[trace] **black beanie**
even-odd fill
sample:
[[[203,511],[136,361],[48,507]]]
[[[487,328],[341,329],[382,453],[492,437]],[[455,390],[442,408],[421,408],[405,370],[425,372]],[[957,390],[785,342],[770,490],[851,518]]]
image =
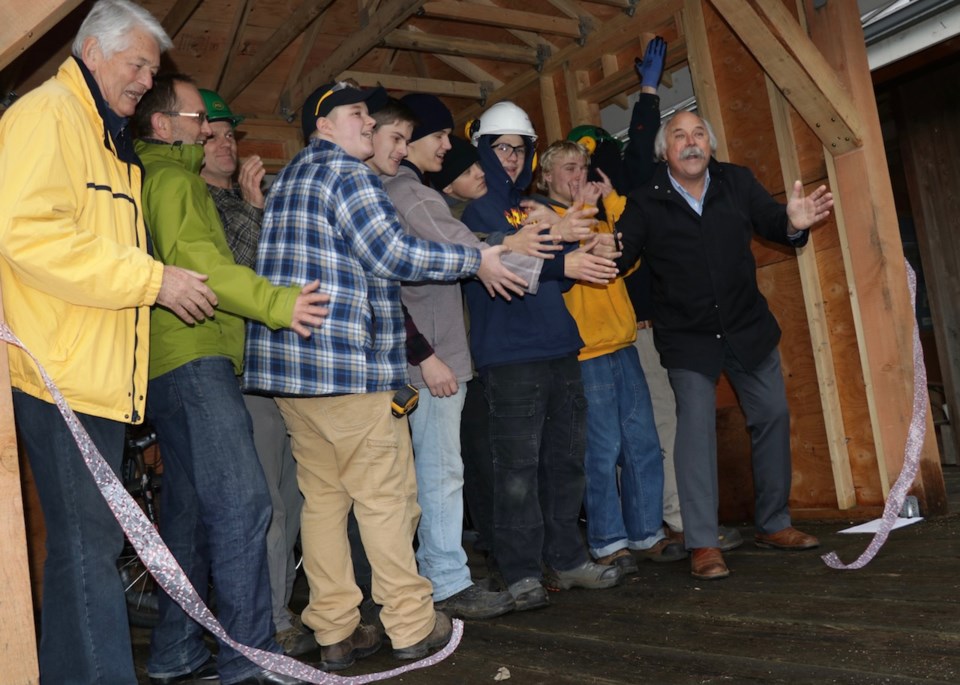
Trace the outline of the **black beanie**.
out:
[[[431,183],[438,191],[442,191],[475,163],[479,161],[477,150],[474,146],[464,139],[451,135],[449,139],[452,147],[445,155],[440,171],[430,173],[428,177]]]
[[[433,133],[446,129],[452,129],[454,124],[451,112],[441,100],[432,94],[414,93],[402,96],[401,101],[413,111],[417,118],[418,122],[414,129],[409,142],[413,142]]]

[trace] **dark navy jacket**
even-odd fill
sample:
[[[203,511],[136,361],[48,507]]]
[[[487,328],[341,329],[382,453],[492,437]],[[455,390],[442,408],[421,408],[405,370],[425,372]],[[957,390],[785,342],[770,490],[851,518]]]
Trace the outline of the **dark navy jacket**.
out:
[[[806,231],[792,242],[787,237],[786,206],[775,201],[747,168],[713,160],[709,164],[710,182],[700,217],[671,186],[665,162],[658,165],[650,182],[629,194],[626,208],[616,227],[623,235],[623,255],[617,261],[621,270],[641,256],[648,264],[653,276],[654,337],[664,367],[688,369],[716,378],[720,375],[725,343],[746,369],[754,369],[779,342],[780,329],[757,285],[755,260],[750,247],[754,232],[770,241],[800,247],[807,241]]]
[[[583,344],[576,323],[567,310],[562,293],[572,287],[574,281],[563,277],[564,257],[558,253],[555,258],[544,263],[539,290],[536,295],[515,296],[508,302],[501,297],[491,298],[482,284],[475,280],[466,282],[463,289],[469,310],[471,351],[476,369],[481,372],[488,367],[548,360],[577,355]],[[481,136],[478,147],[480,163],[485,173],[488,187],[487,195],[471,202],[463,213],[462,219],[474,232],[511,234],[517,231],[506,217],[506,212],[518,207],[524,191],[532,179],[533,144],[528,140],[524,169],[513,184],[490,145],[497,136]]]

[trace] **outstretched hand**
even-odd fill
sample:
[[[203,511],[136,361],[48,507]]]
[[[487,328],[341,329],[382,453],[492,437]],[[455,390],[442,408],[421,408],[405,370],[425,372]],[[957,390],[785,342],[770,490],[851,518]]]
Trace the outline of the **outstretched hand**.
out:
[[[664,67],[667,45],[662,37],[656,36],[647,46],[643,59],[635,58],[635,69],[641,81],[641,86],[656,89],[660,81]]]
[[[794,184],[792,193],[787,205],[787,214],[789,222],[788,236],[807,229],[829,216],[830,210],[833,206],[833,197],[824,184],[819,187],[809,195],[805,197],[801,181],[797,180]]]

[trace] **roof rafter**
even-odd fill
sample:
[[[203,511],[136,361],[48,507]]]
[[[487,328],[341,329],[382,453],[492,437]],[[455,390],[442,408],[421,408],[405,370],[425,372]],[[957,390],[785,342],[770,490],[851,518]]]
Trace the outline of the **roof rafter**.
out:
[[[506,28],[523,29],[580,39],[582,35],[582,28],[579,20],[499,7],[489,7],[446,0],[435,0],[423,3],[423,14],[428,17],[446,19]]]
[[[80,4],[80,0],[34,0],[28,3],[19,4],[15,12],[12,7],[9,16],[4,12],[4,21],[0,23],[0,71],[7,66],[39,38]],[[7,94],[0,92],[0,99]]]
[[[228,102],[234,99],[255,78],[315,20],[332,4],[334,0],[305,0],[272,36],[260,46],[253,61],[243,69],[238,71],[223,85],[220,95]]]
[[[306,94],[335,77],[356,63],[358,59],[382,41],[384,37],[421,8],[426,0],[385,0],[367,26],[354,33],[346,40],[317,68],[308,73],[302,80],[283,95],[289,103],[302,103]]]
[[[392,74],[349,71],[341,72],[340,76],[345,79],[352,79],[365,88],[380,85],[387,89],[413,92],[426,93],[471,99],[481,99],[485,93],[482,84],[447,80],[407,76]]]
[[[532,47],[493,43],[479,40],[400,30],[394,30],[384,38],[385,47],[436,53],[465,57],[474,57],[535,65],[541,61],[538,51]]]

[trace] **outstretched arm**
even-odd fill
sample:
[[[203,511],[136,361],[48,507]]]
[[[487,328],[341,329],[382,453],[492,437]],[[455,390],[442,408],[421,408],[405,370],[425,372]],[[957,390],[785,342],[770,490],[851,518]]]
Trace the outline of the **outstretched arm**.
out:
[[[787,214],[789,221],[787,236],[792,236],[806,229],[823,220],[828,216],[833,205],[832,193],[828,192],[827,187],[823,184],[808,196],[804,196],[803,187],[801,181],[797,180],[794,184],[792,193],[787,205]]]

